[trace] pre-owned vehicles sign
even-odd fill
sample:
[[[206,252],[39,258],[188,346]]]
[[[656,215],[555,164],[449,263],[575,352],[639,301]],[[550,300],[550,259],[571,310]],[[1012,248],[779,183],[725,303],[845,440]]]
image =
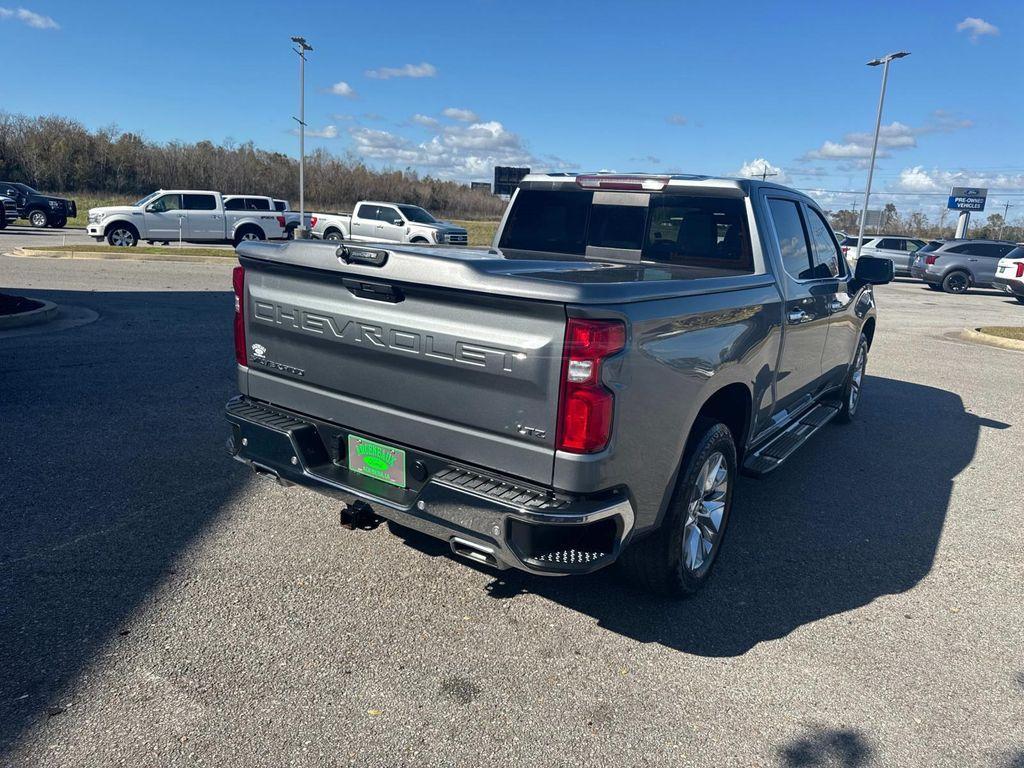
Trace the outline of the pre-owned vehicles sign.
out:
[[[984,211],[987,194],[987,189],[981,188],[953,187],[949,195],[947,208],[951,210],[970,211]]]

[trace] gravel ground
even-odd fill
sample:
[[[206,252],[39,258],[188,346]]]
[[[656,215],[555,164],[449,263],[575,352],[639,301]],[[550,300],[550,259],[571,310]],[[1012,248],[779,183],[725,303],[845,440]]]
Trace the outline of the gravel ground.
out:
[[[951,297],[906,281],[879,289],[880,317],[860,418],[852,426],[831,425],[772,477],[740,482],[729,539],[710,587],[681,604],[654,599],[623,586],[613,571],[586,578],[549,580],[472,568],[425,540],[339,529],[336,506],[326,498],[252,477],[225,456],[222,405],[233,393],[230,278],[225,265],[0,258],[2,288],[99,314],[94,322],[0,339],[0,766],[112,765],[619,766],[1024,766],[1024,485],[1021,470],[1024,353],[967,343],[955,336],[962,327],[1024,324],[1024,307],[991,291]]]

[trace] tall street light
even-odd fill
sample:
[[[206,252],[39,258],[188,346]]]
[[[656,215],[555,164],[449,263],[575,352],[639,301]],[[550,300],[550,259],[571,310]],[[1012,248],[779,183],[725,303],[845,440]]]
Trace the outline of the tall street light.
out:
[[[867,66],[873,66],[883,65],[883,73],[881,90],[876,119],[876,123],[864,201],[859,227],[856,258],[860,258],[868,207],[881,123],[889,66],[892,60],[901,58],[911,55],[906,51],[899,51],[867,62]]]
[[[305,126],[304,115],[304,67],[306,59],[305,52],[314,50],[303,37],[295,36],[290,39],[299,47],[294,49],[300,58],[300,104],[299,117],[295,118],[299,125],[300,151],[299,181],[300,209],[300,221],[295,233],[297,238],[304,239],[307,235],[304,205],[304,130]]]

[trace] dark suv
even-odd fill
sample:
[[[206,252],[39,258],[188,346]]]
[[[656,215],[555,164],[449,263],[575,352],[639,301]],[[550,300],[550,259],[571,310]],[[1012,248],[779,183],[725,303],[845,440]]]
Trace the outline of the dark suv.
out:
[[[0,194],[14,199],[17,207],[18,217],[27,219],[32,226],[38,228],[52,227],[61,228],[65,226],[69,218],[74,218],[77,214],[76,201],[44,195],[27,185],[19,182],[0,181]]]
[[[932,290],[943,290],[949,293],[963,293],[973,287],[992,287],[998,261],[1016,247],[1014,242],[978,239],[947,240],[936,247],[926,246],[913,262],[911,272],[912,276],[924,280]]]

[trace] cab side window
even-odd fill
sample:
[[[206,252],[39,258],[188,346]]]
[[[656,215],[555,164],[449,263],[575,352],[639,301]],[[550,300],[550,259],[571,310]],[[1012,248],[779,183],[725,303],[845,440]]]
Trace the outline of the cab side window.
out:
[[[388,207],[378,208],[377,215],[378,219],[392,225],[396,221],[402,220],[402,218],[396,209]]]
[[[814,279],[812,262],[806,234],[797,202],[778,198],[769,198],[768,204],[774,224],[779,248],[784,268],[789,275],[800,280]]]
[[[244,198],[233,198],[224,201],[224,206],[225,210],[234,211],[240,211],[245,209]]]
[[[808,232],[812,247],[814,264],[814,276],[818,278],[838,277],[842,270],[841,265],[843,260],[834,240],[830,229],[817,211],[806,205],[804,209],[806,217]]]
[[[356,215],[357,218],[368,220],[377,220],[376,207],[364,204],[359,206]]]
[[[150,204],[149,209],[151,212],[158,213],[173,211],[182,209],[181,195],[177,194],[164,194]]]

